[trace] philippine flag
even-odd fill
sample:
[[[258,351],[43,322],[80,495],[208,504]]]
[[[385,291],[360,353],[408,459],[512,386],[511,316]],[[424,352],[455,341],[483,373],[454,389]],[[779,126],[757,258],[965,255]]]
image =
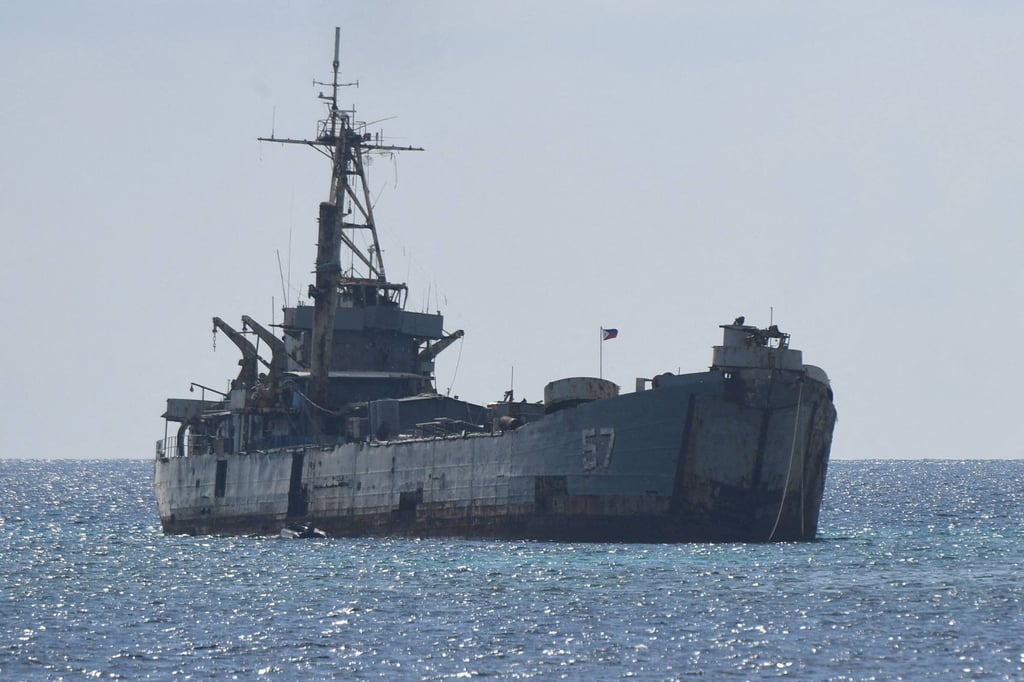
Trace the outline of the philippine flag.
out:
[[[602,340],[608,340],[616,338],[618,334],[618,330],[614,328],[607,328],[609,329],[602,328]]]

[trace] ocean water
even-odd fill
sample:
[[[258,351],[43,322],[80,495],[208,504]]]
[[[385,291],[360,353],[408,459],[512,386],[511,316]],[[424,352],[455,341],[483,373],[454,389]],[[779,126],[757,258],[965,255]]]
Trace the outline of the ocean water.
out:
[[[150,461],[0,461],[0,679],[440,679],[486,677],[501,679],[782,679],[819,680],[1024,679],[1024,461],[833,461],[816,543],[635,545],[433,540],[285,540],[270,538],[163,537],[150,490]]]

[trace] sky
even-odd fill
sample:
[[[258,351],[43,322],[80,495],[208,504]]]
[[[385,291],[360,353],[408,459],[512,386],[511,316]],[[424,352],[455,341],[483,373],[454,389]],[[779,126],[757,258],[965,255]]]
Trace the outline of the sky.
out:
[[[392,143],[425,149],[374,158],[368,172],[388,275],[410,285],[409,309],[444,312],[446,329],[467,333],[437,360],[437,389],[476,402],[498,401],[513,379],[517,399],[540,400],[548,380],[602,374],[630,392],[638,376],[707,370],[723,324],[740,315],[761,326],[776,322],[810,363],[829,373],[839,414],[833,458],[1021,458],[1024,450],[1016,420],[1022,410],[1024,205],[1024,2],[568,2],[467,0],[351,2],[65,2],[0,3],[0,278],[4,315],[0,458],[136,458],[153,456],[167,397],[187,397],[190,381],[222,390],[237,372],[238,352],[224,336],[211,334],[213,315],[240,327],[243,313],[271,324],[285,300],[294,305],[312,280],[317,207],[329,194],[329,164],[311,149],[257,142],[259,136],[309,137],[324,112],[313,80],[329,80],[335,26],[341,26],[341,80],[354,83],[341,96]],[[619,337],[600,345],[600,327],[617,327]]]

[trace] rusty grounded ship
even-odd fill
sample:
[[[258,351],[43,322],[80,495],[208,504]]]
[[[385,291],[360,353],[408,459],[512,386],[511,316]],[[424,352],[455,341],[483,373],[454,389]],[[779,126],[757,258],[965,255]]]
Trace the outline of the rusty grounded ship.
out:
[[[165,534],[254,534],[502,538],[575,541],[811,541],[816,535],[836,412],[827,373],[802,361],[802,354],[775,325],[760,329],[739,318],[727,325],[708,371],[637,379],[634,392],[623,393],[609,380],[589,377],[560,378],[545,385],[543,403],[516,402],[509,391],[502,401],[482,406],[437,393],[434,387],[434,359],[464,333],[445,333],[442,315],[406,310],[407,287],[386,277],[366,178],[366,155],[405,149],[385,144],[338,104],[338,33],[335,29],[334,78],[323,98],[329,110],[314,139],[260,138],[265,141],[312,146],[332,161],[330,199],[320,204],[314,282],[308,287],[312,305],[285,306],[276,333],[245,315],[239,331],[217,317],[212,321],[240,350],[240,372],[218,399],[168,399],[164,438],[157,442],[153,485]]]

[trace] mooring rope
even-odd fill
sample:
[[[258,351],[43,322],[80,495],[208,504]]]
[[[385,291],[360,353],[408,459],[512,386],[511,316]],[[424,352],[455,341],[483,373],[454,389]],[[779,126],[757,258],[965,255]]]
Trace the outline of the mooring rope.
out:
[[[791,453],[787,470],[786,480],[784,486],[777,516],[768,540],[770,542],[773,540],[782,515],[790,478],[795,452],[799,427],[800,412],[802,401],[802,391],[804,383],[801,377],[796,410],[794,428],[791,449]],[[803,532],[802,527],[803,510],[801,506],[801,532]]]

